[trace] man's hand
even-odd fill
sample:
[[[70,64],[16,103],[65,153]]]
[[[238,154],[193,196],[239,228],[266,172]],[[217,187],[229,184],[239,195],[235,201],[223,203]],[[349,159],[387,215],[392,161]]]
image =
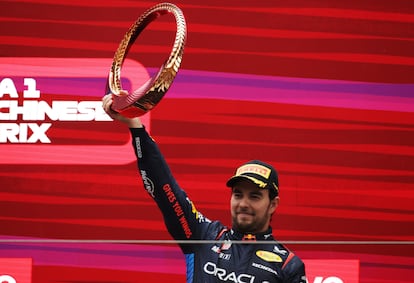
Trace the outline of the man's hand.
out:
[[[104,110],[112,119],[117,120],[125,124],[130,128],[143,128],[140,118],[136,117],[137,118],[130,118],[123,116],[119,113],[115,111],[111,108],[113,101],[113,96],[112,94],[108,94],[103,97],[102,102],[102,106]]]

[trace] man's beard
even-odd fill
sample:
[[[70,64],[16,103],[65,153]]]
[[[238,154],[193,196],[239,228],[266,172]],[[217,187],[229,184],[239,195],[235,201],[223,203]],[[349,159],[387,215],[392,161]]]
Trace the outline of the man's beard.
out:
[[[232,225],[234,229],[240,232],[245,233],[256,233],[264,227],[266,223],[266,219],[260,219],[262,220],[258,221],[253,216],[252,221],[246,222],[248,221],[241,221],[239,220],[239,216],[237,214],[234,216],[232,216]]]

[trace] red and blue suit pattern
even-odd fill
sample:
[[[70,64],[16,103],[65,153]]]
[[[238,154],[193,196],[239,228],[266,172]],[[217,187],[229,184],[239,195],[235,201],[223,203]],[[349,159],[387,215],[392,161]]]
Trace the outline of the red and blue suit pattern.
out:
[[[195,207],[184,190],[179,187],[157,145],[144,128],[130,129],[133,139],[133,145],[137,159],[138,166],[145,188],[161,210],[167,228],[172,237],[176,240],[185,256],[187,272],[187,283],[212,282],[259,283],[281,282],[288,283],[306,283],[305,267],[301,259],[275,240],[270,227],[265,233],[245,235],[233,229],[229,229],[218,221],[212,221],[202,215]],[[190,240],[187,244],[185,240]]]

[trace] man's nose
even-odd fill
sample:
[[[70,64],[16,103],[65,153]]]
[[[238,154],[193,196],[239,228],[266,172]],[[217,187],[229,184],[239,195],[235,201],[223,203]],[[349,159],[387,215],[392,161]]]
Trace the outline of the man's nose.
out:
[[[248,207],[249,205],[249,201],[247,197],[244,197],[240,199],[240,201],[239,205],[242,207]]]

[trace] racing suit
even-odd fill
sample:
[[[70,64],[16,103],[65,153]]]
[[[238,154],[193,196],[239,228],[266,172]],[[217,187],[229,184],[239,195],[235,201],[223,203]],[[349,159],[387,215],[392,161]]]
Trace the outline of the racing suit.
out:
[[[173,238],[178,241],[180,247],[185,256],[187,275],[186,273],[187,283],[211,282],[260,283],[269,282],[306,283],[305,268],[301,259],[275,240],[272,235],[272,231],[270,227],[266,232],[258,234],[243,234],[233,229],[228,229],[218,221],[211,221],[198,212],[186,194],[176,182],[157,145],[143,127],[130,129],[133,139],[132,143],[137,157],[138,165],[145,189],[155,201],[162,212],[167,229]],[[204,240],[199,243],[194,243],[194,240]],[[187,243],[183,240],[192,240]],[[256,244],[250,241],[258,241]],[[266,240],[270,243],[262,243]],[[242,241],[246,241],[245,245]]]

